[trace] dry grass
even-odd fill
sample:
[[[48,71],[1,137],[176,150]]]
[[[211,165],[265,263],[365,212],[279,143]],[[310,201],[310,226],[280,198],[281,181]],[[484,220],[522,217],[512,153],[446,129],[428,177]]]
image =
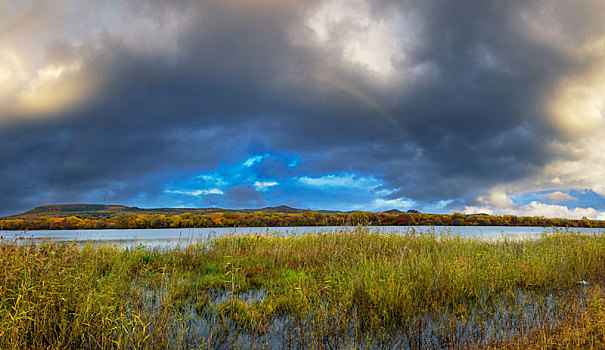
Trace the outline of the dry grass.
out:
[[[301,237],[235,236],[216,238],[203,244],[168,250],[44,242],[24,245],[13,242],[0,243],[0,349],[99,349],[134,348],[138,349],[227,347],[251,344],[270,347],[286,345],[321,348],[344,343],[346,347],[444,347],[494,344],[542,348],[603,345],[604,303],[600,289],[593,289],[588,307],[582,307],[580,301],[585,300],[577,285],[579,281],[598,281],[605,276],[605,237],[568,234],[545,235],[537,240],[496,242],[429,235],[384,235],[360,227],[354,231],[306,235]],[[568,316],[562,323],[543,315],[556,300],[557,317]],[[517,333],[534,327],[533,338],[514,338]],[[513,334],[497,333],[501,324],[507,324]],[[277,340],[272,335],[283,332],[288,334]],[[581,312],[581,317],[571,317],[573,310]],[[533,316],[526,318],[528,304]]]

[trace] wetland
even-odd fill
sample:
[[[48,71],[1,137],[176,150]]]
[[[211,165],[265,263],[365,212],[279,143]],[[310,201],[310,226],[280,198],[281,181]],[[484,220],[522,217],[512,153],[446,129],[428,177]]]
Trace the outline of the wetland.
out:
[[[553,231],[522,239],[490,239],[412,230],[395,233],[361,226],[288,235],[272,232],[227,233],[176,245],[127,245],[103,242],[4,239],[0,245],[1,274],[0,279],[0,349],[86,349],[299,348],[402,348],[406,349],[592,347],[602,346],[604,306],[602,280],[605,275],[605,237],[600,234],[565,231]]]

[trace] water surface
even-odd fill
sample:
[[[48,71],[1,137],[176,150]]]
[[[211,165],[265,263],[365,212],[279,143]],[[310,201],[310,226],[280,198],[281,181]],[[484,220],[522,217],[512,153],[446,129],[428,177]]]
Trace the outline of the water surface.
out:
[[[95,230],[54,230],[0,231],[0,236],[5,240],[11,241],[17,239],[38,241],[44,239],[55,241],[102,242],[132,245],[167,246],[181,246],[206,240],[213,237],[218,237],[230,234],[250,235],[259,234],[265,234],[289,236],[301,235],[307,233],[326,233],[347,230],[354,230],[354,227],[334,226],[306,227],[251,227],[229,228],[183,228],[161,229],[117,229]],[[370,229],[386,234],[425,233],[472,238],[493,239],[524,239],[538,236],[544,233],[550,233],[567,230],[562,228],[514,226],[369,226]],[[589,228],[572,228],[569,232],[577,232],[585,234],[602,234],[605,229]]]

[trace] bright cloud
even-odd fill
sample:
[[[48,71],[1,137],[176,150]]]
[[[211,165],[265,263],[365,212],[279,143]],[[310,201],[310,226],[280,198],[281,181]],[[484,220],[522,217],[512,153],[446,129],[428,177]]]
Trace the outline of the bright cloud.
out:
[[[394,209],[405,210],[413,209],[418,204],[411,200],[403,198],[390,199],[376,198],[372,203],[366,210],[378,211],[382,211]]]
[[[467,213],[484,213],[498,215],[505,215],[507,214],[521,216],[542,216],[552,218],[565,218],[580,219],[584,217],[601,220],[605,219],[605,211],[599,211],[593,208],[570,208],[566,206],[542,203],[535,201],[529,202],[529,204],[517,207],[511,207],[496,210],[490,207],[483,207],[469,206],[463,209]]]
[[[37,68],[33,65],[14,48],[0,49],[0,107],[3,111],[0,115],[0,123],[11,115],[30,116],[38,116],[61,111],[86,99],[93,93],[95,83],[82,77],[83,62],[77,59],[51,63]]]
[[[550,116],[552,124],[561,132],[567,135],[573,136],[580,135],[585,136],[602,129],[605,110],[605,58],[596,69],[597,71],[589,71],[579,76],[573,77],[565,77],[554,89],[553,94],[547,102],[547,111]]]
[[[556,191],[550,193],[539,195],[539,197],[543,198],[548,199],[552,202],[561,202],[573,200],[577,201],[579,199],[568,194],[560,191]]]
[[[378,187],[381,183],[381,182],[372,177],[357,176],[353,174],[331,174],[318,177],[311,177],[307,176],[299,177],[297,181],[307,186],[324,188],[327,187],[353,188],[370,189]]]
[[[487,196],[480,196],[476,199],[480,203],[489,205],[498,208],[504,208],[509,206],[513,204],[512,200],[508,197],[506,193],[496,190],[490,192]]]
[[[0,123],[18,118],[41,117],[61,114],[92,99],[102,90],[105,80],[91,65],[93,61],[106,58],[108,42],[121,44],[123,48],[137,55],[153,55],[169,61],[178,55],[178,38],[188,26],[192,13],[183,12],[178,8],[166,5],[160,15],[148,9],[143,2],[102,2],[83,1],[64,3],[28,2],[0,3],[0,12],[2,16],[0,43]]]
[[[332,50],[339,47],[342,52],[342,59],[346,62],[361,66],[370,73],[383,79],[392,79],[398,70],[398,66],[405,60],[405,51],[414,45],[415,35],[419,28],[418,23],[411,23],[411,19],[396,12],[373,14],[372,3],[362,0],[333,0],[321,2],[317,8],[306,20],[306,25],[314,35],[314,40],[318,45],[326,50]]]
[[[268,190],[272,187],[279,185],[279,183],[275,181],[255,181],[253,185],[254,185],[254,188],[258,191],[264,192]]]
[[[183,190],[167,190],[163,191],[166,193],[175,194],[180,194],[194,196],[204,196],[212,194],[223,195],[224,193],[221,189],[215,188],[210,188],[212,189],[200,190],[189,190],[191,191]]]
[[[247,159],[243,164],[244,166],[249,167],[253,166],[256,162],[257,163],[261,162],[264,158],[268,157],[268,155],[256,155],[258,156],[253,156]]]

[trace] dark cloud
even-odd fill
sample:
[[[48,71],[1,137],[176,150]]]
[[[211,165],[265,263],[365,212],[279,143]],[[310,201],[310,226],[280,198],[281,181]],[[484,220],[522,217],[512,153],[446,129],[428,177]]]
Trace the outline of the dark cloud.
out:
[[[223,203],[229,208],[236,208],[240,207],[255,208],[266,206],[266,202],[262,198],[261,194],[257,191],[250,185],[237,185],[229,188],[225,194]]]
[[[556,135],[547,123],[540,106],[545,91],[570,64],[568,60],[550,46],[532,40],[518,23],[527,2],[468,1],[458,2],[425,1],[420,3],[377,1],[361,14],[377,22],[397,12],[412,23],[395,32],[394,40],[409,43],[399,49],[404,58],[392,58],[392,81],[385,83],[361,61],[350,60],[345,37],[351,17],[345,17],[326,30],[342,40],[327,43],[315,42],[313,30],[305,23],[322,2],[293,2],[285,4],[225,2],[180,2],[170,5],[153,2],[136,2],[134,8],[151,21],[157,20],[158,43],[170,24],[165,14],[182,25],[169,43],[154,50],[154,31],[127,41],[111,30],[74,46],[69,36],[48,44],[48,58],[58,62],[76,57],[83,61],[81,75],[98,83],[92,97],[60,113],[61,117],[17,122],[12,119],[0,126],[2,168],[0,172],[0,213],[7,214],[45,203],[87,201],[153,205],[174,177],[216,171],[220,165],[242,162],[252,155],[273,154],[254,166],[260,178],[287,180],[296,176],[347,173],[371,176],[383,182],[387,200],[403,197],[425,203],[451,199],[461,205],[474,203],[477,196],[495,186],[530,176],[558,155],[547,145]],[[232,207],[272,205],[252,184],[227,187],[224,196],[212,194],[205,203]],[[275,189],[274,197],[287,202],[280,190]],[[404,31],[412,25],[414,33]]]

